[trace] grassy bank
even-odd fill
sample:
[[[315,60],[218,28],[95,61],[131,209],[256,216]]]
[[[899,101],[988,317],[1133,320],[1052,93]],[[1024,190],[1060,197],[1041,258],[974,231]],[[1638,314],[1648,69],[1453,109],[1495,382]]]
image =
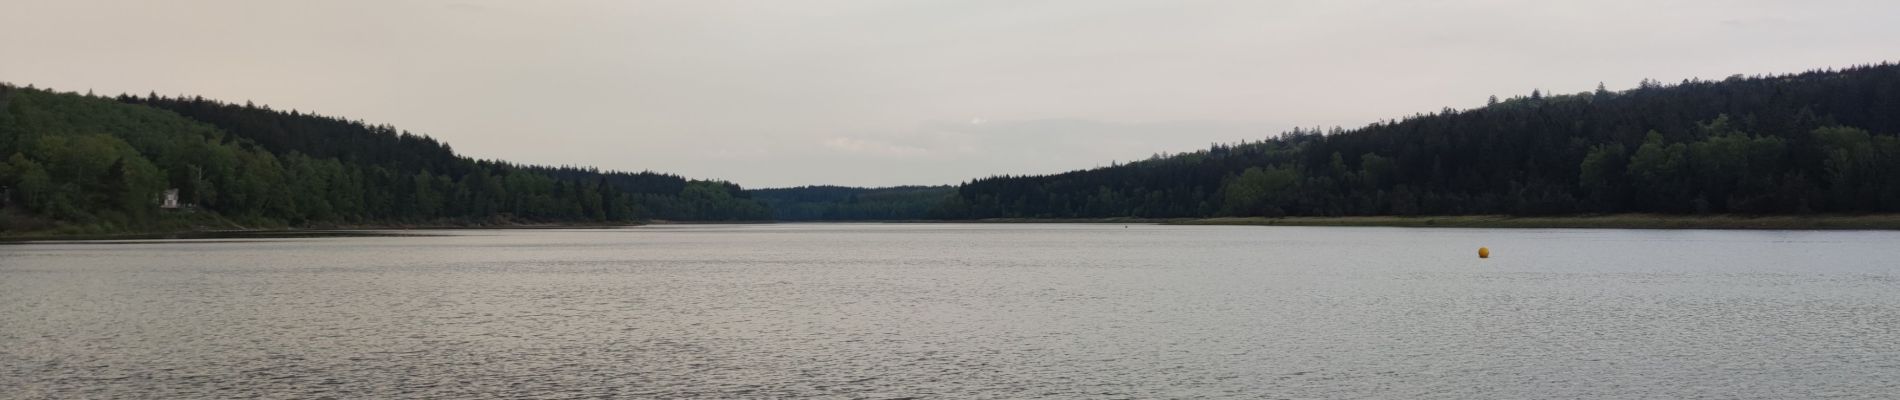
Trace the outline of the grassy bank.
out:
[[[1771,229],[1804,230],[1900,230],[1900,214],[1775,216],[1612,214],[1600,215],[1521,217],[1491,215],[1469,216],[1422,216],[1412,217],[1390,216],[1249,218],[1216,218],[1170,221],[1171,224],[1200,225],[1323,226],[1443,227],[1474,228],[1593,228],[1616,229]]]

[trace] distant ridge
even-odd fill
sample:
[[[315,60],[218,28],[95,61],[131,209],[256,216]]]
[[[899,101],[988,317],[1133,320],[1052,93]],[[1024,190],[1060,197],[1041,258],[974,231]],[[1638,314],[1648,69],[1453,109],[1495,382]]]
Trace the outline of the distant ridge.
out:
[[[168,98],[154,95],[103,97],[0,84],[0,217],[0,233],[29,231],[80,234],[238,227],[474,225],[572,223],[623,223],[651,219],[682,220],[759,220],[769,218],[768,210],[736,185],[719,181],[696,181],[668,174],[605,172],[587,168],[527,166],[458,156],[444,143],[387,126],[251,105],[237,105],[199,98]],[[159,199],[173,189],[180,211],[161,211]]]
[[[1587,213],[1727,213],[1756,214],[1900,212],[1900,67],[1886,62],[1843,69],[1768,76],[1734,76],[1718,81],[1686,80],[1671,86],[1648,80],[1631,90],[1554,94],[1535,92],[1468,110],[1446,109],[1348,130],[1298,129],[1264,141],[1240,143],[1109,167],[1038,176],[997,176],[967,182],[932,214],[941,218],[1197,218],[1226,216],[1470,215],[1477,214],[1548,215]]]

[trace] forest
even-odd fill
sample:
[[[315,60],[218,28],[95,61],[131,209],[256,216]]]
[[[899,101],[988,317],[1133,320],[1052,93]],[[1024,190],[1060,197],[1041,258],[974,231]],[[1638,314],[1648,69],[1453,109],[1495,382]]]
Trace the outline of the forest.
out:
[[[1717,81],[1689,80],[1668,84],[1647,80],[1630,90],[1553,94],[1537,91],[1467,110],[1445,109],[1351,129],[1298,129],[1270,138],[1100,168],[1048,175],[987,177],[957,186],[956,195],[931,212],[938,218],[1190,218],[1224,216],[1306,216],[1649,213],[1670,214],[1850,214],[1900,211],[1900,78],[1900,65],[1883,64],[1773,76],[1733,76]]]
[[[528,223],[603,223],[654,220],[761,220],[771,217],[767,207],[735,184],[647,172],[631,173],[569,167],[530,166],[458,156],[446,144],[388,126],[261,106],[229,104],[197,97],[121,96],[106,97],[0,84],[0,192],[0,231],[118,232],[181,228],[177,224],[247,227],[371,225],[506,225]],[[161,210],[158,203],[167,190],[176,190],[180,210]]]
[[[1553,94],[1537,91],[1464,110],[1448,108],[1354,128],[1296,129],[1276,136],[1099,168],[1047,175],[986,177],[951,186],[910,186],[873,189],[827,186],[747,190],[733,183],[656,173],[526,165],[458,156],[446,143],[388,126],[305,112],[179,96],[97,96],[0,83],[0,231],[118,232],[172,229],[415,225],[486,225],[758,220],[815,221],[1022,218],[1198,218],[1228,216],[1557,215],[1617,213],[1782,215],[1900,213],[1900,66],[1886,63],[1835,70],[1664,83],[1646,80],[1630,90]],[[167,192],[177,193],[177,210],[158,206]]]

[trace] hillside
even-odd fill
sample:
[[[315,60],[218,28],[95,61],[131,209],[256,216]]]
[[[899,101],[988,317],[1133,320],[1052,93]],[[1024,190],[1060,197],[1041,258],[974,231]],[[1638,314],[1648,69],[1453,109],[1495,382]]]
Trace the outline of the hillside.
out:
[[[1339,216],[1648,214],[1657,215],[1725,214],[1762,215],[1900,213],[1900,66],[1886,63],[1845,69],[1664,84],[1648,81],[1630,90],[1551,95],[1535,92],[1466,110],[1447,109],[1352,129],[1298,129],[1275,137],[1106,167],[1051,175],[988,177],[957,185],[865,189],[830,186],[745,190],[737,185],[649,172],[605,172],[589,168],[531,166],[462,157],[439,141],[388,126],[262,106],[158,95],[106,97],[0,85],[0,232],[98,233],[236,227],[618,223],[645,220],[712,221],[773,219],[791,221]],[[162,209],[158,202],[173,189],[182,208]]]
[[[437,224],[602,223],[658,219],[683,220],[752,220],[768,218],[766,208],[733,184],[652,173],[603,172],[590,169],[527,166],[457,156],[446,144],[385,125],[376,126],[337,118],[201,99],[121,96],[110,98],[0,84],[0,189],[0,232],[42,231],[74,233],[104,233],[190,228],[210,224],[232,227]],[[158,202],[168,189],[176,189],[182,209],[161,211]]]
[[[1685,214],[1708,213],[1775,214],[1900,212],[1900,79],[1900,66],[1885,64],[1778,76],[1732,77],[1719,81],[1686,80],[1672,86],[1648,81],[1631,90],[1552,95],[1537,92],[1468,110],[1447,109],[1353,129],[1297,130],[1267,140],[1235,144],[1115,166],[1050,175],[989,177],[963,184],[938,215],[953,218],[1041,218],[1416,215],[1635,213]]]

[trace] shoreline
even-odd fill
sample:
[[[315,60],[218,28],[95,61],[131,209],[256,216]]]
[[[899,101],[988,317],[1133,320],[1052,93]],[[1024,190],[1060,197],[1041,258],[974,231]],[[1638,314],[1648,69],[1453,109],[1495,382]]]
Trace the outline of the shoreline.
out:
[[[935,223],[1018,224],[1137,224],[1227,226],[1375,227],[1430,228],[1561,229],[1800,230],[1900,230],[1900,214],[1840,215],[1672,215],[1650,214],[1594,214],[1588,215],[1522,217],[1503,215],[1291,217],[1139,218],[998,218],[967,220],[812,220],[790,221],[651,221],[622,223],[382,224],[350,225],[346,224],[283,228],[192,229],[105,233],[0,233],[0,244],[45,241],[100,241],[123,240],[312,237],[319,236],[377,236],[372,231],[555,229],[608,229],[638,226],[813,223]]]
[[[1387,227],[1449,228],[1578,229],[1713,229],[1736,230],[1900,230],[1900,214],[1844,215],[1673,215],[1645,214],[1597,214],[1591,215],[1520,217],[1506,215],[1295,217],[1268,218],[1260,217],[1229,217],[1181,220],[1163,223],[1179,225],[1292,226]]]
[[[643,222],[623,223],[583,223],[565,224],[561,223],[455,224],[371,224],[357,225],[345,224],[282,228],[188,229],[101,233],[46,233],[42,232],[0,233],[0,244],[48,241],[96,241],[186,239],[312,237],[331,236],[395,236],[374,234],[366,231],[486,230],[523,229],[607,229],[647,225]]]
[[[1016,223],[1041,224],[1148,224],[1171,225],[1365,227],[1460,228],[1565,229],[1709,229],[1732,230],[1900,230],[1900,214],[1838,215],[1727,215],[1601,214],[1557,216],[1461,215],[1439,216],[1381,216],[1291,217],[1138,218],[1127,217],[1105,218],[997,218],[966,220],[822,220],[772,221],[767,223],[985,223],[1005,224]]]

